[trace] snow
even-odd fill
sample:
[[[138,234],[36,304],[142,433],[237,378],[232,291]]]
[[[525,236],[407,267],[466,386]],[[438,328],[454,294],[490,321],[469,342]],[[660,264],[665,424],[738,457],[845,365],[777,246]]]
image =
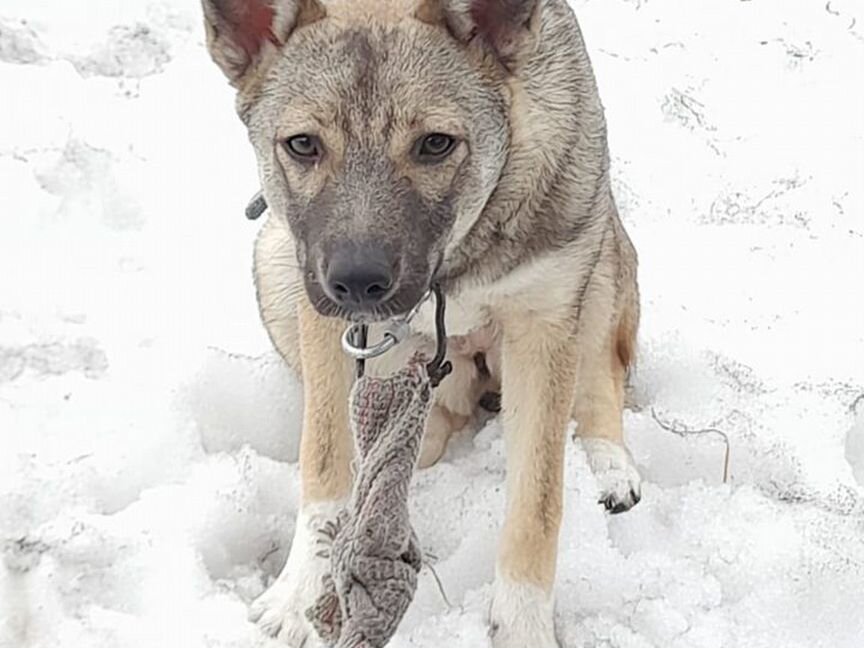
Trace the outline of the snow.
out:
[[[0,14],[0,437],[0,647],[167,648],[276,646],[246,620],[246,606],[276,574],[287,556],[297,505],[296,449],[303,403],[296,382],[275,355],[257,318],[250,274],[251,244],[258,226],[245,221],[242,209],[258,183],[252,153],[233,111],[232,92],[205,54],[197,1],[168,0],[63,2],[4,0]],[[627,438],[645,478],[642,503],[625,515],[610,517],[597,504],[597,485],[578,442],[568,446],[565,520],[558,569],[558,630],[565,648],[860,648],[864,641],[864,349],[864,83],[864,11],[855,0],[821,2],[686,0],[573,0],[591,51],[609,120],[615,188],[623,216],[639,251],[643,309],[640,362],[625,423]],[[415,526],[450,602],[444,602],[430,570],[424,570],[417,598],[392,646],[465,648],[489,645],[485,628],[503,500],[504,458],[499,426],[494,421],[477,434],[461,434],[439,465],[418,475],[413,500]],[[724,441],[717,435],[678,436],[661,428],[657,420],[696,430],[718,428],[730,438],[730,479],[723,484]]]

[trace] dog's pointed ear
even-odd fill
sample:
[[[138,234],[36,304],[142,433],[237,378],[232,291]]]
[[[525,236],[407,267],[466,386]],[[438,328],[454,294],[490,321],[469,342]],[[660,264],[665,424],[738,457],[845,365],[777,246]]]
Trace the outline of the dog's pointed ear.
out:
[[[532,46],[538,29],[541,0],[422,0],[414,16],[425,23],[444,25],[457,40],[466,43],[478,39],[489,48],[508,70],[513,71]]]
[[[211,56],[233,85],[240,86],[244,77],[259,64],[266,50],[272,46],[278,47],[283,44],[294,29],[321,19],[326,16],[326,12],[319,0],[202,0],[208,46]]]

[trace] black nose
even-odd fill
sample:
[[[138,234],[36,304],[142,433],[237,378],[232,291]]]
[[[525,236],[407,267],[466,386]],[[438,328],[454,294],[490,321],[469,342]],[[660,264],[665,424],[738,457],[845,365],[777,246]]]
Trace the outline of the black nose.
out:
[[[371,246],[354,246],[337,250],[330,257],[326,275],[326,283],[330,297],[337,303],[349,309],[361,309],[373,306],[381,302],[390,295],[394,282],[392,258],[384,251],[379,248]]]

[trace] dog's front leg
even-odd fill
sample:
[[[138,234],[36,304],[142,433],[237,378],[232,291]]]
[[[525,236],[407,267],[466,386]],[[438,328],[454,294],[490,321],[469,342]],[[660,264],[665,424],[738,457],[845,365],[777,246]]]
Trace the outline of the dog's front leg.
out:
[[[496,569],[496,580],[491,615],[491,630],[494,648],[552,648],[556,646],[553,617],[553,594],[559,530],[562,512],[565,429],[570,417],[577,371],[576,346],[573,341],[574,326],[567,317],[547,318],[537,314],[517,313],[504,316],[502,348],[503,425],[507,450],[507,505]]]
[[[305,617],[305,610],[315,603],[321,588],[322,578],[328,567],[326,560],[320,556],[319,531],[326,521],[335,517],[351,489],[351,461],[354,453],[347,418],[347,402],[351,379],[351,363],[341,350],[340,340],[345,324],[339,320],[324,318],[316,313],[305,298],[298,306],[300,349],[304,390],[304,420],[300,451],[301,504],[288,560],[276,582],[253,604],[250,615],[268,634],[275,635],[293,648],[318,646],[314,630]]]

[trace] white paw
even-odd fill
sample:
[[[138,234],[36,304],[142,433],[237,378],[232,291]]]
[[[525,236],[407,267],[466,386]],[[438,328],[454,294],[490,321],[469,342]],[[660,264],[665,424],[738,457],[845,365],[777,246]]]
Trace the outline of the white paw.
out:
[[[421,470],[432,466],[437,463],[446,451],[449,440],[455,431],[462,428],[467,422],[467,418],[450,413],[440,405],[434,405],[430,412],[422,440],[418,466]]]
[[[320,645],[316,632],[306,618],[305,613],[316,601],[322,589],[322,579],[329,568],[328,561],[318,555],[321,550],[319,530],[329,520],[334,519],[342,505],[335,503],[306,505],[298,514],[296,529],[288,559],[279,576],[269,589],[252,603],[249,613],[249,619],[258,625],[266,635],[275,636],[292,648],[313,648]]]
[[[605,439],[593,438],[583,438],[582,443],[588,457],[589,463],[598,482],[600,490],[600,502],[613,514],[627,511],[641,500],[641,477],[630,453],[623,445]]]
[[[554,629],[554,604],[551,596],[535,585],[515,583],[499,576],[495,582],[492,608],[490,618],[490,635],[493,648],[559,648]]]

